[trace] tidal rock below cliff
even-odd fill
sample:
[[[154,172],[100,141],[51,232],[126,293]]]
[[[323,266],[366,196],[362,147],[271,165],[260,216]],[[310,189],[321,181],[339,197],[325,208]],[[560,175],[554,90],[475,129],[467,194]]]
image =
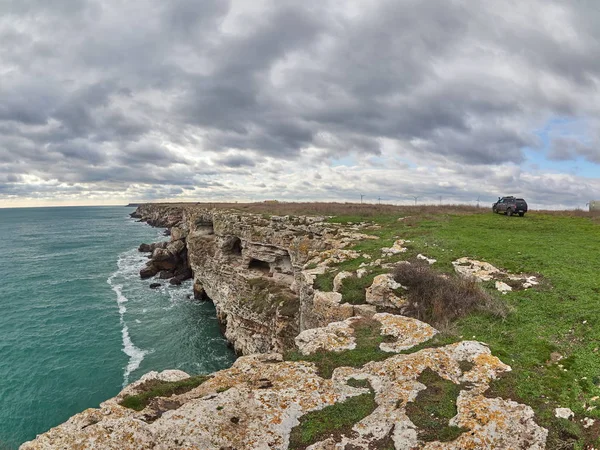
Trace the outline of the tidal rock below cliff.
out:
[[[186,246],[184,240],[171,240],[173,241],[150,244],[144,244],[140,245],[139,250],[144,252],[151,251],[150,261],[140,272],[141,278],[147,278],[156,275],[160,270],[160,279],[166,279],[176,277],[179,284],[187,279],[192,278],[193,274],[189,266]]]
[[[140,270],[140,276],[143,280],[144,279],[150,278],[154,276],[159,272],[159,268],[154,265],[154,264],[150,263]]]
[[[159,277],[161,279],[169,279],[175,276],[175,273],[172,271],[168,271],[164,270],[160,272]]]
[[[138,251],[141,252],[148,253],[152,253],[155,249],[160,248],[165,248],[168,244],[168,242],[156,242],[158,243],[153,243],[149,244],[143,243],[139,246]]]
[[[149,287],[152,289],[156,289],[162,286],[162,284],[158,283],[151,283]]]

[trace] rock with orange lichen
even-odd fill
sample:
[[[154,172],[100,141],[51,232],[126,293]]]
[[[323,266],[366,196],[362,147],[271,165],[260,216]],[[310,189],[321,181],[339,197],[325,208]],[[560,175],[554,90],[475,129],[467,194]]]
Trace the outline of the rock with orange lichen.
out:
[[[303,414],[344,400],[348,397],[361,394],[362,390],[346,385],[340,385],[317,375],[315,366],[311,362],[283,362],[280,354],[256,355],[239,358],[230,369],[217,372],[206,382],[186,393],[169,397],[167,410],[157,410],[153,402],[139,412],[120,406],[117,401],[122,395],[103,403],[100,409],[89,409],[75,416],[65,423],[23,445],[21,450],[34,450],[64,448],[93,449],[168,449],[176,447],[203,450],[227,448],[250,449],[286,449],[291,430]]]
[[[402,296],[397,295],[398,290],[404,289],[402,285],[396,282],[391,274],[382,274],[375,277],[371,286],[366,289],[366,302],[373,305],[388,308],[399,308],[400,310],[408,304],[407,299]]]
[[[352,325],[358,318],[354,317],[341,322],[333,322],[324,327],[316,328],[303,331],[295,338],[296,346],[303,355],[310,355],[320,350],[338,352],[340,351],[354,349],[356,346]]]
[[[508,400],[487,398],[482,395],[489,386],[489,382],[511,368],[492,355],[489,349],[479,342],[467,341],[433,349],[426,349],[407,355],[397,355],[380,362],[371,362],[360,368],[341,367],[335,370],[331,379],[341,384],[352,378],[368,380],[373,388],[378,406],[374,412],[353,426],[352,433],[333,443],[328,439],[308,447],[312,450],[337,449],[369,449],[374,441],[378,441],[390,436],[396,450],[433,449],[457,450],[464,449],[525,449],[540,450],[545,448],[547,431],[535,423],[533,411],[530,407]],[[468,429],[455,440],[450,442],[423,442],[419,440],[418,430],[406,414],[406,403],[415,401],[419,392],[427,387],[419,382],[418,377],[427,367],[445,379],[463,387],[457,400],[457,415],[451,419],[451,424]],[[466,372],[460,367],[463,360],[472,363]]]
[[[315,290],[313,295],[311,313],[314,319],[314,326],[319,327],[326,326],[332,322],[342,321],[354,316],[354,309],[353,305],[346,303],[342,303],[342,296],[340,293],[332,292],[326,292]]]
[[[352,433],[314,443],[308,449],[370,449],[373,443],[390,437],[396,449],[527,449],[540,450],[545,448],[546,430],[535,423],[532,408],[509,400],[483,397],[491,381],[511,368],[492,355],[488,347],[476,341],[465,341],[441,347],[424,349],[411,354],[394,355],[382,361],[368,363],[359,368],[337,367],[330,379],[321,378],[313,363],[284,361],[279,354],[255,355],[239,358],[231,368],[216,373],[201,385],[185,393],[169,397],[163,402],[151,402],[144,410],[137,412],[120,406],[117,401],[122,395],[103,403],[100,409],[87,410],[23,446],[21,450],[35,450],[63,448],[94,449],[165,449],[176,448],[218,450],[223,448],[250,449],[287,449],[291,431],[305,414],[368,392],[366,388],[348,386],[349,379],[368,380],[375,395],[376,409],[352,427]],[[457,414],[450,422],[467,430],[452,442],[423,442],[419,440],[418,430],[406,413],[406,404],[416,401],[418,392],[428,388],[419,381],[419,375],[428,368],[447,380],[462,386],[457,401]],[[377,315],[387,331],[396,323],[392,316]],[[139,384],[129,390],[141,389]]]
[[[430,339],[439,332],[436,329],[423,322],[413,318],[385,313],[378,313],[373,316],[373,319],[381,323],[381,334],[385,336],[390,336],[396,338],[394,342],[381,342],[380,349],[386,352],[398,352],[409,349]]]

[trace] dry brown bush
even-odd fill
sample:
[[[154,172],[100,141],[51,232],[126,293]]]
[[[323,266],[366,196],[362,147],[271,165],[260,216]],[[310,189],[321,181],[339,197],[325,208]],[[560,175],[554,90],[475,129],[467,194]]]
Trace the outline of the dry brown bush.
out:
[[[499,298],[488,293],[482,289],[478,282],[457,276],[442,276],[425,263],[416,261],[409,264],[401,263],[394,270],[394,279],[409,289],[406,295],[409,302],[409,308],[406,314],[438,327],[446,327],[452,322],[473,312],[487,312],[499,317],[505,317],[508,311],[507,307]]]

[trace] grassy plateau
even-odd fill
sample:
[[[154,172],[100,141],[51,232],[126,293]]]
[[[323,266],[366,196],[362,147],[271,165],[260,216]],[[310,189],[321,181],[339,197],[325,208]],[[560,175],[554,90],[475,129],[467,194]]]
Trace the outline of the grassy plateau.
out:
[[[367,214],[340,215],[329,220],[342,223],[376,222],[381,228],[367,232],[379,236],[379,241],[363,241],[353,248],[380,258],[380,248],[391,245],[398,238],[409,240],[407,252],[400,255],[401,259],[408,259],[421,253],[438,261],[431,267],[440,272],[454,274],[452,261],[464,257],[482,260],[513,273],[535,274],[544,281],[536,288],[512,292],[500,297],[509,312],[502,317],[484,312],[473,312],[450,323],[442,329],[444,342],[471,339],[487,342],[494,354],[514,370],[495,382],[485,395],[512,399],[531,406],[535,410],[537,423],[549,429],[547,449],[583,449],[600,444],[600,225],[595,218],[582,213],[529,212],[525,217],[508,217],[473,208],[430,208],[405,208],[393,214],[387,209],[379,215]],[[573,420],[555,418],[553,410],[558,407],[569,407],[576,413]],[[501,296],[493,288],[493,283],[483,283],[490,295]],[[586,428],[581,421],[585,418],[596,419],[596,423]],[[347,262],[340,269],[352,269],[354,262]]]

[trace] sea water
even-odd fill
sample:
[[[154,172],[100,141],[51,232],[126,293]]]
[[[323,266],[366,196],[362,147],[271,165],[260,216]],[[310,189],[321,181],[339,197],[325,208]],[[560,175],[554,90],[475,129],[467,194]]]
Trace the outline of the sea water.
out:
[[[0,421],[0,450],[13,449],[89,407],[97,407],[99,403],[117,394],[125,384],[132,382],[151,370],[179,369],[192,374],[206,373],[230,367],[235,357],[220,332],[213,305],[191,300],[192,286],[190,281],[174,287],[164,280],[160,288],[153,290],[148,286],[157,280],[141,280],[138,273],[148,257],[136,250],[140,243],[165,240],[162,231],[129,218],[132,207],[67,207],[61,208],[36,208],[0,209]]]

